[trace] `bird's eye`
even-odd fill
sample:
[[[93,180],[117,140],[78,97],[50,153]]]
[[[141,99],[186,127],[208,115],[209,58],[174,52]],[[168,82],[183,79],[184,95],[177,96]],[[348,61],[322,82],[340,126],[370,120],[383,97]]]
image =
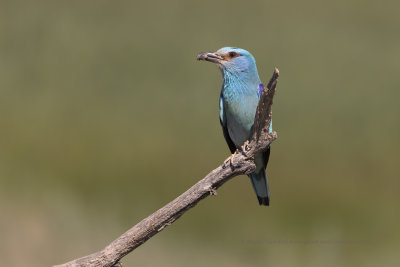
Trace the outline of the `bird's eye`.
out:
[[[233,52],[229,52],[229,57],[231,58],[233,58],[239,55],[237,53],[232,51]]]

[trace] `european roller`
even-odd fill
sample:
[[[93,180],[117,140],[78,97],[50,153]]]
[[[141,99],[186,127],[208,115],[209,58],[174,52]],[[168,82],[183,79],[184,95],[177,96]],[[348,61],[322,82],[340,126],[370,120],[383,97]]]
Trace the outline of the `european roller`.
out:
[[[251,53],[241,48],[229,47],[224,47],[215,52],[208,52],[200,53],[197,57],[198,60],[205,60],[216,64],[222,72],[223,82],[219,102],[219,117],[225,139],[232,154],[239,148],[251,137],[257,105],[262,91],[264,87],[260,80],[257,69],[255,60]],[[268,150],[255,156],[256,170],[249,175],[260,205],[269,206],[270,198],[266,173],[266,169],[270,153],[270,149],[268,146]],[[272,132],[272,122],[269,131]]]

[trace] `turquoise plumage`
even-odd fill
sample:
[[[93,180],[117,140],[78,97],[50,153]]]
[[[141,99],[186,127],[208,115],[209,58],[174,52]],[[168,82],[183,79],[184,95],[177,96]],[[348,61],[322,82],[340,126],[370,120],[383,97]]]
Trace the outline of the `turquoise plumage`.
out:
[[[255,114],[259,99],[263,86],[259,77],[254,57],[247,51],[243,49],[231,47],[224,47],[215,52],[210,52],[200,53],[197,57],[198,60],[205,60],[215,63],[221,70],[223,78],[223,83],[220,97],[219,108],[220,121],[226,141],[232,153],[238,148],[242,146],[244,142],[250,138],[254,122]],[[270,147],[266,152],[258,154],[255,158],[256,168],[255,172],[249,175],[260,205],[269,205],[270,198],[266,173],[266,169],[270,152]],[[269,130],[272,131],[272,125]]]

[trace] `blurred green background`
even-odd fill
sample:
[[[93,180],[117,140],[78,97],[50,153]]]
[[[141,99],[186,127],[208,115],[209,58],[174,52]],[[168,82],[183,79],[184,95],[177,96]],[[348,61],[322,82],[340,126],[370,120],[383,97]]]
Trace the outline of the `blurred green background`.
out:
[[[229,155],[218,121],[218,101],[222,76],[214,65],[195,61],[197,52],[215,50],[225,46],[237,46],[251,51],[256,58],[260,75],[264,81],[268,80],[275,66],[279,67],[281,76],[274,104],[274,127],[280,137],[273,145],[268,171],[271,190],[271,207],[260,207],[247,176],[236,177],[218,190],[218,196],[207,198],[171,226],[121,261],[128,266],[400,266],[399,152],[400,146],[400,77],[399,1],[257,1],[245,3],[238,1],[97,1],[1,1],[0,8],[0,258],[2,266],[47,266],[68,261],[101,249],[127,229],[184,191],[218,165]]]

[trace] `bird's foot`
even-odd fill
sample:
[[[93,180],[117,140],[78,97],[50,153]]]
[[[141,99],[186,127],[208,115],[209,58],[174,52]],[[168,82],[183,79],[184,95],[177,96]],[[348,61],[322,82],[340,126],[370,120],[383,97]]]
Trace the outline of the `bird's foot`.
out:
[[[247,151],[248,153],[251,149],[251,146],[248,144],[250,144],[248,140],[240,147],[241,148],[236,149],[234,153],[224,161],[223,168],[224,169],[229,165],[232,169],[233,167],[233,163],[232,161],[234,157],[235,156],[239,153],[244,154],[242,155],[247,156]]]
[[[233,167],[233,165],[232,161],[233,157],[237,154],[238,150],[236,150],[233,154],[224,161],[223,168],[224,169],[229,165],[232,169]]]
[[[241,148],[241,151],[244,153],[248,152],[248,150],[249,152],[251,148],[249,144],[249,143],[248,139],[247,141],[245,141]]]

